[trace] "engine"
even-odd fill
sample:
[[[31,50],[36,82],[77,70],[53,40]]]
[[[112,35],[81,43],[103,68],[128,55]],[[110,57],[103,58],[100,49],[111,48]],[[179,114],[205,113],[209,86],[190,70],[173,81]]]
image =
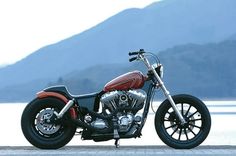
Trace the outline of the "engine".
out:
[[[141,121],[141,117],[139,116],[135,116],[136,113],[141,109],[142,109],[147,96],[145,92],[141,90],[130,90],[128,91],[114,91],[106,93],[101,97],[100,102],[101,100],[103,110],[102,110],[104,114],[108,115],[115,112],[116,116],[118,120],[118,131],[121,132],[126,132],[130,129],[133,122],[137,122]],[[96,120],[92,125],[98,128],[106,127],[106,123],[105,122],[100,120]]]
[[[103,95],[100,100],[103,105],[103,108],[108,110],[108,112],[106,111],[107,113],[111,113],[117,109],[117,108],[124,109],[129,109],[132,111],[137,111],[143,108],[144,102],[146,99],[146,93],[143,91],[131,90],[129,91],[117,91],[109,92]]]

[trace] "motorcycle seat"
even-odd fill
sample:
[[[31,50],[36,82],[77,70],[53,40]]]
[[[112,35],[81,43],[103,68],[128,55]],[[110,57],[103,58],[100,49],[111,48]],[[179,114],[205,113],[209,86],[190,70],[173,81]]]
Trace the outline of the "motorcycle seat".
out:
[[[57,85],[59,86],[54,86],[44,89],[45,92],[56,92],[61,94],[65,96],[70,99],[74,99],[72,98],[79,99],[88,98],[97,96],[98,93],[97,92],[93,93],[78,95],[74,95],[70,93],[66,86],[62,85]]]

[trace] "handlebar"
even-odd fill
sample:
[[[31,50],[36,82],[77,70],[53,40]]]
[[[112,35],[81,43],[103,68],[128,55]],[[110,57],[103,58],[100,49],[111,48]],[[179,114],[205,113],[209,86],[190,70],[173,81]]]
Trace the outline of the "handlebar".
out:
[[[140,55],[145,53],[144,49],[140,49],[139,51],[133,52],[129,52],[129,56],[136,55],[138,55],[129,59],[129,62],[131,62],[138,59],[139,57],[140,59]]]
[[[140,49],[139,51],[133,52],[129,52],[129,56],[141,54],[145,53],[144,49]]]
[[[130,62],[135,61],[135,60],[143,62],[148,69],[148,71],[152,71],[156,77],[160,79],[159,77],[163,73],[162,69],[158,69],[158,71],[155,71],[157,70],[155,69],[159,66],[163,68],[158,57],[154,54],[150,52],[145,52],[144,49],[140,49],[139,51],[133,52],[129,52],[129,56],[136,55],[136,56],[130,58],[129,61]],[[147,56],[151,56],[155,61],[155,63],[153,64],[151,64],[148,58],[147,57]],[[158,75],[159,72],[159,76]],[[156,64],[156,67],[155,66]],[[161,83],[161,80],[160,81]]]
[[[128,56],[129,54],[129,56],[136,55],[139,53],[137,52],[129,52]]]
[[[131,62],[137,59],[137,57],[132,57],[134,58],[130,58],[129,61],[130,62]]]
[[[158,57],[154,54],[150,52],[145,52],[144,49],[140,49],[139,51],[131,52],[129,52],[129,56],[136,55],[128,60],[130,61],[128,62],[131,62],[135,60],[139,60],[143,62],[149,69],[151,65],[150,66],[149,60],[145,57],[148,56],[152,56],[158,65],[159,63],[160,65],[160,61]]]

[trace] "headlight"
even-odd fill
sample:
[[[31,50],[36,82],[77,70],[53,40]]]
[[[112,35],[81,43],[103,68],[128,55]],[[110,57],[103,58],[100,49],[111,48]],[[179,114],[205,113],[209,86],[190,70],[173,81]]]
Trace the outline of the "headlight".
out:
[[[158,75],[162,78],[163,78],[163,73],[164,75],[163,69],[164,71],[162,64],[157,64],[159,65],[156,64],[151,65],[154,67]]]
[[[162,78],[163,78],[164,74],[164,68],[160,63],[160,70],[159,68],[160,72],[159,76]]]

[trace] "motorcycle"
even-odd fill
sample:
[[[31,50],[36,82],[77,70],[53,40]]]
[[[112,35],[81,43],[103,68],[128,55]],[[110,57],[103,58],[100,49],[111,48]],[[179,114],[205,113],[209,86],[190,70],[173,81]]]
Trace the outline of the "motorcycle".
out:
[[[209,133],[211,126],[211,116],[205,104],[199,99],[190,95],[182,94],[171,96],[169,92],[166,88],[162,80],[163,74],[163,67],[156,55],[140,49],[139,51],[129,53],[129,56],[134,56],[128,61],[140,61],[144,63],[148,70],[146,76],[139,71],[131,71],[112,80],[105,85],[102,91],[84,95],[74,95],[70,94],[65,86],[55,86],[47,88],[37,94],[37,97],[26,106],[23,112],[21,120],[21,128],[26,139],[33,145],[42,149],[57,149],[66,145],[73,137],[76,132],[80,134],[82,140],[106,141],[114,139],[116,147],[119,147],[119,140],[126,138],[134,138],[141,137],[142,128],[144,127],[152,100],[152,97],[156,89],[161,89],[166,98],[160,105],[156,111],[154,123],[156,132],[162,141],[167,145],[173,148],[180,149],[190,149],[199,145],[205,140]],[[155,63],[151,64],[149,56],[154,57]]]

